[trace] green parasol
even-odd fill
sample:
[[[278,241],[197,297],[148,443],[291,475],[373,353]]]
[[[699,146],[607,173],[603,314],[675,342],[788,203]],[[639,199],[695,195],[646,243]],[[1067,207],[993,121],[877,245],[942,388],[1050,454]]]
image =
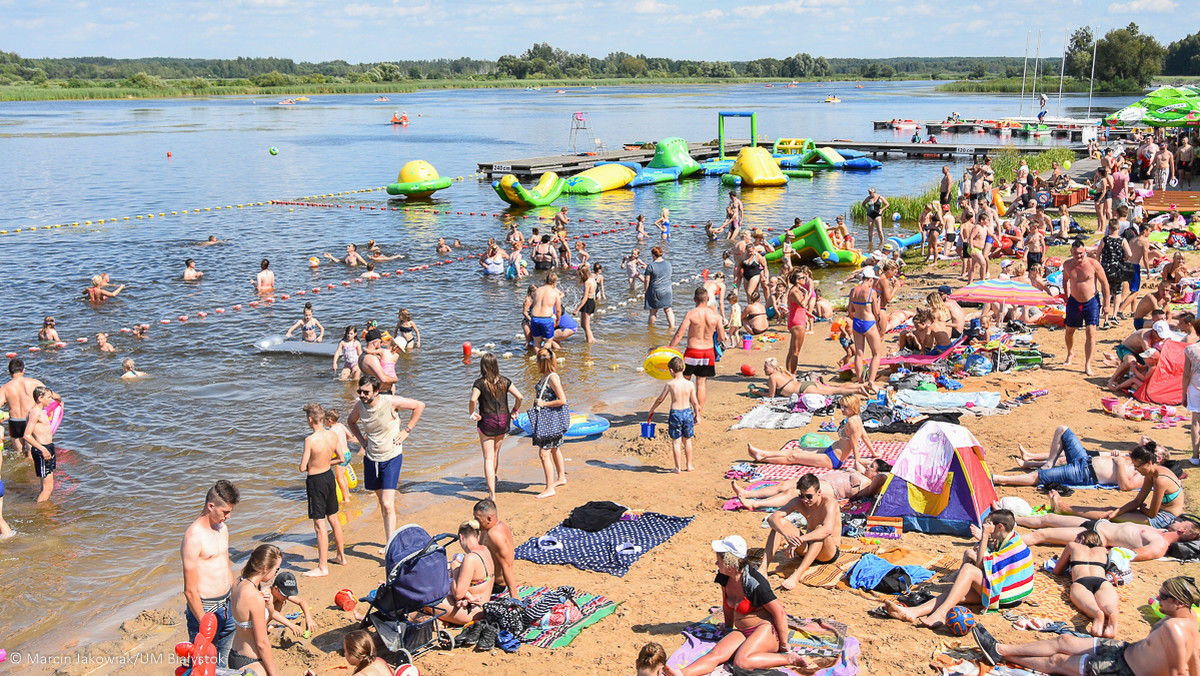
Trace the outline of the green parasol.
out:
[[[1194,87],[1162,87],[1150,93],[1144,98],[1105,117],[1103,123],[1109,126],[1140,126],[1163,127],[1200,126],[1200,90]]]

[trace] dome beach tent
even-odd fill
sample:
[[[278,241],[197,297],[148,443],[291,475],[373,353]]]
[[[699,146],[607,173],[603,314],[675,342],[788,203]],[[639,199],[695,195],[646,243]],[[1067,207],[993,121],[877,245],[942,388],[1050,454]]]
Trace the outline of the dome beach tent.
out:
[[[1133,396],[1141,402],[1170,405],[1179,405],[1183,403],[1182,374],[1187,344],[1174,340],[1166,340],[1158,346],[1159,354],[1158,364],[1154,367],[1149,376],[1135,392]]]
[[[998,497],[991,479],[991,474],[984,460],[984,449],[970,431],[960,425],[931,421],[925,423],[912,437],[901,452],[873,508],[871,516],[902,517],[904,531],[970,536],[970,524],[979,525]]]

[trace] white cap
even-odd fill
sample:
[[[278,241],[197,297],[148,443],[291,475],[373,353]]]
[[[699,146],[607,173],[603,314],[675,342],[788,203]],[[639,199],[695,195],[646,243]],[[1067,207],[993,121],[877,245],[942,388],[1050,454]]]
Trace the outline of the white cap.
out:
[[[730,553],[739,558],[745,559],[748,554],[748,549],[746,541],[740,535],[731,535],[719,540],[712,541],[712,547],[715,552],[720,553]]]
[[[876,272],[873,266],[869,266],[862,268],[862,277],[866,279],[875,279],[877,276]]]
[[[1159,337],[1164,340],[1174,338],[1175,333],[1171,328],[1169,323],[1165,320],[1159,320],[1153,324],[1152,328]]]

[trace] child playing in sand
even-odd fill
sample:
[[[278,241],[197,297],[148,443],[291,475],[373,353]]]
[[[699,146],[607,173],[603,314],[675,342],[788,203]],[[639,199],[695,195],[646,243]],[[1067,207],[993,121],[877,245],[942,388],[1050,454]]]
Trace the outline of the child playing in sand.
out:
[[[340,413],[335,409],[326,409],[323,421],[325,427],[336,434],[339,438],[336,450],[333,456],[333,465],[336,481],[341,491],[342,502],[348,502],[350,498],[350,492],[347,473],[347,468],[352,460],[352,456],[348,445],[350,437],[350,432],[348,428],[339,422]]]
[[[296,636],[301,636],[306,639],[311,638],[311,633],[317,629],[313,621],[308,603],[299,595],[298,582],[294,573],[285,571],[278,573],[271,588],[272,600],[272,606],[284,625]],[[298,625],[290,620],[296,617],[289,618],[281,612],[288,601],[295,604],[302,610],[298,615],[302,615],[304,619],[304,630],[300,629]]]
[[[849,321],[844,318],[834,323],[837,333],[837,338],[844,351],[844,356],[838,360],[838,368],[854,362],[855,348],[853,338],[850,333]]]
[[[667,662],[667,656],[663,647],[659,643],[652,642],[645,644],[640,650],[636,662],[637,676],[662,676]]]
[[[694,434],[694,425],[700,422],[700,407],[693,382],[683,376],[684,364],[681,358],[673,356],[668,365],[673,377],[664,387],[661,393],[649,410],[648,421],[652,421],[654,412],[669,395],[671,399],[668,422],[668,435],[672,440],[672,450],[676,474],[684,470],[680,448],[686,455],[686,471],[693,471],[692,442]]]
[[[662,234],[662,240],[670,242],[670,232],[669,209],[664,207],[662,210],[662,216],[654,222],[654,225],[659,228]]]
[[[123,360],[122,365],[123,373],[121,377],[123,379],[134,379],[144,377],[147,375],[143,372],[136,370],[134,362],[130,357]]]

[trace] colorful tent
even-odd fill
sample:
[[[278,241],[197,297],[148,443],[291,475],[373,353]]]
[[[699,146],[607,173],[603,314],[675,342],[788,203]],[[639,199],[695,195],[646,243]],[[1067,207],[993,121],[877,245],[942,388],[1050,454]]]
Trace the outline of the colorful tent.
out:
[[[1140,126],[1163,127],[1200,126],[1200,94],[1195,87],[1163,87],[1149,93],[1146,97],[1107,116],[1103,121],[1107,126]]]
[[[1148,377],[1134,393],[1136,399],[1142,402],[1171,405],[1179,405],[1183,403],[1182,374],[1187,344],[1169,339],[1159,345],[1159,361]]]
[[[991,474],[984,460],[984,450],[970,431],[960,425],[931,421],[921,427],[902,450],[887,481],[884,485],[872,511],[872,516],[902,517],[905,531],[950,534],[969,536],[971,524],[979,525],[998,497],[991,479]]]
[[[1019,306],[1040,306],[1057,305],[1063,303],[1060,299],[1038,289],[1027,283],[1006,279],[990,279],[974,283],[959,289],[949,297],[953,300],[960,302],[989,303],[993,302]]]

